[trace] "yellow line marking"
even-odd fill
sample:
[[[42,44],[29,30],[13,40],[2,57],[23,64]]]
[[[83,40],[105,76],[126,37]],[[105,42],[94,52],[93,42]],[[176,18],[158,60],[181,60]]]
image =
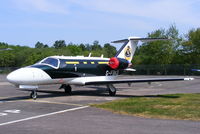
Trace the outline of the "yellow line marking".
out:
[[[36,102],[40,103],[44,103],[59,104],[69,105],[76,106],[84,106],[80,104],[67,103],[57,102],[46,101],[40,100],[36,99],[38,100],[34,100],[31,98],[26,98],[26,96],[9,96],[7,97],[0,97],[1,101],[0,99],[0,103],[3,99],[4,100],[8,99],[7,103],[8,102],[12,102],[25,101]],[[21,97],[25,97],[24,99],[14,100],[16,99],[12,100],[12,98],[23,98]]]
[[[110,62],[98,62],[98,64],[108,64]]]
[[[49,101],[37,100],[28,99],[26,100],[21,100],[23,101],[27,101],[31,102],[42,103],[55,104],[69,105],[74,106],[82,106],[84,105],[70,103],[54,102]]]
[[[95,64],[95,62],[91,62],[91,64]]]
[[[7,82],[0,82],[0,86],[11,85],[13,85],[11,83]]]
[[[26,96],[10,96],[6,97],[0,97],[0,102],[6,102],[6,103],[9,102],[17,102],[24,101],[29,99],[31,98],[26,98]],[[18,97],[19,99],[20,100],[17,99]],[[22,97],[23,99],[21,99]],[[23,98],[23,97],[24,97],[25,98]],[[0,104],[1,104],[2,103],[0,103]]]
[[[67,64],[79,64],[79,62],[75,62],[74,60],[74,62],[72,61],[70,62],[64,62]]]
[[[18,98],[27,97],[25,96],[7,96],[5,97],[0,97],[0,99],[7,99]]]
[[[0,99],[5,99],[6,100],[7,99],[9,100],[4,102],[17,102],[24,101],[28,102],[26,101],[31,102],[45,103],[54,104],[60,104],[64,105],[79,106],[84,106],[80,104],[67,103],[57,102],[46,101],[40,100],[34,100],[30,98],[25,98],[21,100],[12,100],[12,98],[17,98],[24,97],[26,96],[11,96],[9,97],[0,97]],[[0,101],[1,103],[1,100]]]
[[[82,62],[85,64],[87,64],[87,62]]]

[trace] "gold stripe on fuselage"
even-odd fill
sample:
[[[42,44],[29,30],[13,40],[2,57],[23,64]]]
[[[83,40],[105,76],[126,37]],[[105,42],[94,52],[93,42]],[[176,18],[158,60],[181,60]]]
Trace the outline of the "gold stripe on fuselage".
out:
[[[69,64],[80,64],[80,62],[78,61],[67,61],[64,63]],[[110,62],[104,61],[99,61],[98,64],[108,64]],[[91,61],[90,64],[95,64],[95,62],[93,61]],[[88,64],[88,62],[84,61],[83,64]]]
[[[64,63],[69,64],[79,64],[79,62],[73,61],[69,61],[68,63],[68,61]]]
[[[108,62],[98,62],[98,64],[108,64]]]

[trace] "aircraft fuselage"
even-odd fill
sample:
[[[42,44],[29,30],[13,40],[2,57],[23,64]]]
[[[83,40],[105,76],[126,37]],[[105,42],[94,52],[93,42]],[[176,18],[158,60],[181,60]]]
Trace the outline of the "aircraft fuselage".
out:
[[[129,62],[124,59],[120,59],[114,58],[120,61],[116,64],[118,65],[116,69],[114,69],[110,66],[115,64],[114,62],[110,63],[110,58],[88,57],[77,57],[57,56],[52,56],[46,58],[35,64],[24,68],[21,68],[15,71],[8,75],[8,80],[12,83],[21,88],[25,85],[35,85],[52,84],[56,84],[83,85],[88,81],[93,81],[95,80],[100,81],[111,80],[115,79],[117,75],[121,73],[123,71],[119,68],[126,68],[128,67],[128,63]]]

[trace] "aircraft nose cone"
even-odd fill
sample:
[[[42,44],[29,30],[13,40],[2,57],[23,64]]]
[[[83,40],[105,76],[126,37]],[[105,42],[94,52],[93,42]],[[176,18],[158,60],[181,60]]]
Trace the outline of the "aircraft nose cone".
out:
[[[26,68],[21,68],[19,69],[14,71],[9,74],[8,73],[7,80],[11,83],[16,84],[20,84],[22,82],[29,80],[33,80],[33,73],[30,69]]]
[[[42,70],[37,68],[25,67],[27,68],[21,68],[12,72],[9,75],[8,73],[7,80],[11,83],[12,83],[16,85],[35,85],[43,83],[51,79],[51,77],[46,73]]]
[[[13,78],[13,72],[9,73],[7,76],[7,80],[10,82],[12,82]]]

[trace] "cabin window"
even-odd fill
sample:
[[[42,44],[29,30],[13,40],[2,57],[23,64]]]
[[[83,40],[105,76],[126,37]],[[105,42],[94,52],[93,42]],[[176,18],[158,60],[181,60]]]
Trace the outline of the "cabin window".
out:
[[[57,68],[59,63],[59,60],[54,58],[47,58],[40,63],[43,64],[44,64]]]

